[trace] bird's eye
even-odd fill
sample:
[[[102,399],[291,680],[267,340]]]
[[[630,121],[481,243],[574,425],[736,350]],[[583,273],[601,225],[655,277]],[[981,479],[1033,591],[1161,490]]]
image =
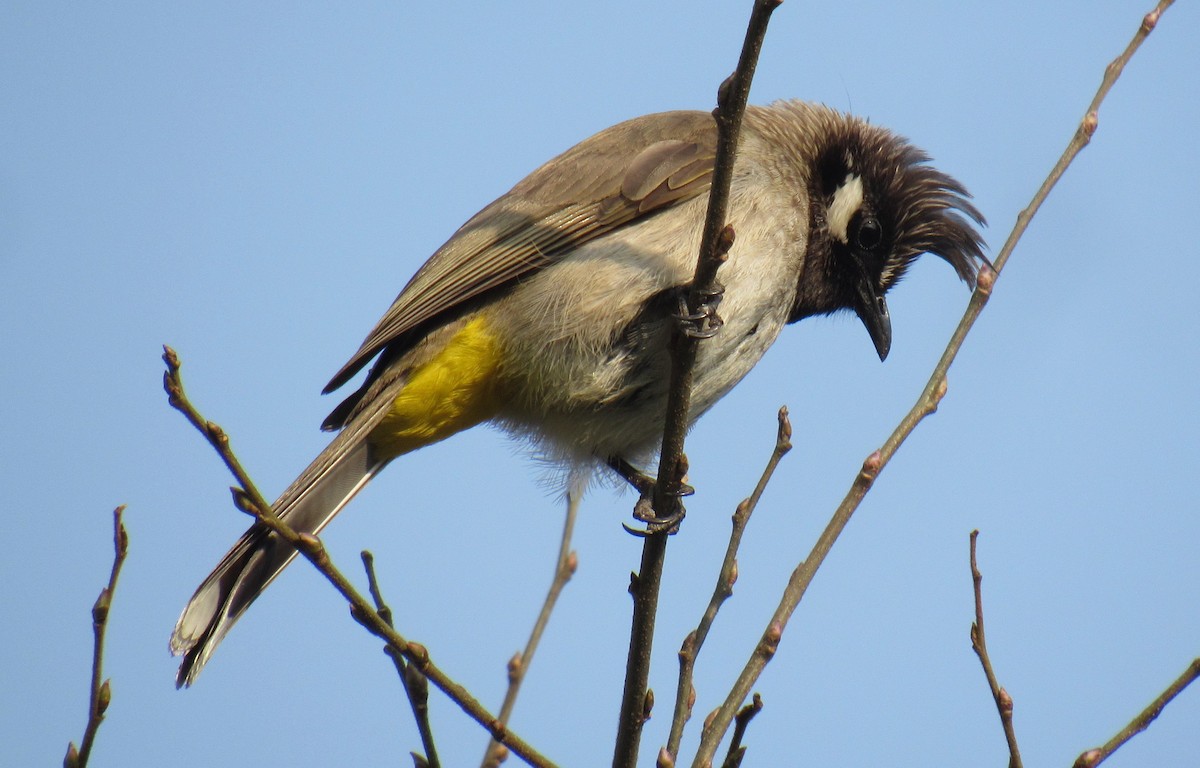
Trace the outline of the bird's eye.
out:
[[[864,250],[871,251],[877,248],[882,243],[883,237],[882,227],[878,219],[871,216],[867,216],[862,219],[857,229],[856,238],[858,247]]]

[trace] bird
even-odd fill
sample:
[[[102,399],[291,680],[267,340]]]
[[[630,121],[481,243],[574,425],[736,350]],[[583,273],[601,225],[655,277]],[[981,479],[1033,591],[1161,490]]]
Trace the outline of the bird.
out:
[[[337,435],[273,504],[274,513],[298,532],[316,534],[391,460],[481,423],[495,424],[579,474],[622,472],[654,459],[662,432],[669,376],[668,339],[680,319],[680,298],[694,271],[716,156],[717,127],[710,112],[670,111],[634,118],[605,129],[548,161],[467,221],[419,268],[351,358],[334,374],[323,393],[340,388],[373,362],[363,381],[321,425]],[[863,324],[882,362],[892,346],[891,322],[885,296],[921,254],[940,256],[971,287],[986,260],[978,228],[986,224],[963,185],[931,165],[929,156],[901,136],[861,118],[810,102],[786,100],[746,108],[734,166],[727,219],[737,236],[720,271],[719,327],[698,346],[688,422],[694,423],[754,367],[785,326],[810,317],[852,311]],[[191,686],[233,624],[295,556],[294,549],[260,523],[253,524],[196,590],[174,627],[169,650],[182,658],[175,685]]]

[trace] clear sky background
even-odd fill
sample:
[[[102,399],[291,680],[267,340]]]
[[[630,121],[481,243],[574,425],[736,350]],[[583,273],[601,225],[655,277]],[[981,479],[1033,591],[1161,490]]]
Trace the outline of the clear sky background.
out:
[[[266,3],[14,3],[0,6],[0,419],[5,531],[0,570],[0,766],[54,765],[84,727],[91,644],[89,609],[111,565],[110,509],[126,503],[131,552],[112,609],[107,661],[114,697],[93,765],[398,765],[419,743],[389,662],[329,586],[304,563],[291,568],[233,631],[193,690],[176,692],[166,639],[184,601],[248,521],[230,506],[226,470],[161,394],[160,344],[180,351],[189,392],[207,416],[223,424],[262,488],[274,496],[325,444],[317,425],[337,400],[318,395],[420,263],[466,219],[546,159],[609,124],[655,110],[710,107],[739,50],[750,2]],[[1196,498],[1200,363],[1196,301],[1200,8],[1186,1],[1169,11],[1103,107],[1098,133],[1035,221],[951,373],[948,397],[887,468],[819,574],[758,686],[767,707],[750,729],[748,765],[1003,765],[1007,753],[991,699],[967,637],[972,614],[967,533],[979,527],[990,645],[1001,680],[1016,701],[1016,727],[1028,765],[1062,766],[1119,730],[1200,652],[1200,513]],[[751,489],[771,448],[777,406],[791,407],[797,440],[751,525],[740,555],[740,581],[700,659],[697,712],[684,751],[751,651],[792,568],[802,559],[861,464],[912,404],[969,298],[948,266],[929,257],[890,296],[895,342],[885,365],[853,316],[808,321],[788,329],[761,365],[691,433],[691,514],[669,548],[652,685],[660,702],[642,743],[646,766],[666,739],[679,643],[708,600],[735,504]],[[1071,135],[1109,62],[1126,44],[1151,1],[790,3],[774,15],[751,101],[800,96],[859,113],[910,137],[974,192],[995,250]],[[403,631],[492,708],[503,696],[505,662],[523,643],[550,580],[562,508],[549,474],[500,433],[483,427],[393,464],[326,533],[332,556],[361,582],[358,551],[370,547]],[[600,487],[587,496],[575,543],[580,562],[529,676],[512,727],[564,765],[607,765],[620,697],[630,602],[625,590],[641,544],[623,532],[633,494]],[[1120,766],[1192,765],[1200,745],[1200,690],[1189,690],[1110,764]],[[448,766],[477,762],[485,735],[436,693],[432,719]]]

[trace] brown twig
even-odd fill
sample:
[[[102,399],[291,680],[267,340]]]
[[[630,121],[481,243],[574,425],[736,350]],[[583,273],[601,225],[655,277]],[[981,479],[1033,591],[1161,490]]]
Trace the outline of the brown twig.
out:
[[[420,758],[422,764],[431,768],[440,768],[440,761],[438,757],[429,716],[428,697],[428,680],[417,668],[407,662],[403,655],[389,643],[384,650],[392,660],[402,683],[416,722],[424,751],[424,755],[413,754],[414,759]],[[393,614],[382,595],[375,570],[373,553],[364,549],[360,554],[368,580],[368,590],[379,616],[390,627],[394,628]]]
[[[1013,700],[1006,690],[999,685],[987,648],[982,601],[982,574],[978,568],[976,554],[978,530],[973,530],[970,535],[970,564],[974,593],[975,619],[971,627],[970,634],[972,647],[981,663],[1002,724],[1009,752],[1009,768],[1023,768],[1013,722]]]
[[[982,267],[971,300],[920,396],[882,446],[867,457],[849,489],[806,559],[795,569],[758,645],[735,682],[725,701],[704,729],[694,765],[701,766],[709,762],[736,712],[773,653],[782,632],[827,554],[883,468],[921,421],[935,411],[947,388],[947,373],[966,337],[986,304],[1001,270],[1032,219],[1046,198],[1079,153],[1089,142],[1097,127],[1099,107],[1128,62],[1173,0],[1161,0],[1153,11],[1146,15],[1126,50],[1107,66],[1101,85],[1062,155],[1028,205],[1018,216],[1013,229],[992,266]]]
[[[752,494],[739,504],[732,518],[732,530],[714,590],[707,607],[696,628],[685,639],[679,652],[680,670],[674,712],[666,752],[673,757],[678,755],[684,727],[690,717],[695,697],[692,681],[696,659],[721,606],[732,593],[737,577],[737,554],[745,528],[775,470],[782,459],[791,449],[792,428],[786,406],[779,409],[776,440],[772,453]]]
[[[228,437],[220,426],[203,418],[186,396],[181,379],[179,358],[173,349],[164,346],[163,359],[167,367],[164,377],[164,386],[171,405],[182,413],[194,427],[203,434],[231,471],[240,487],[232,488],[235,504],[292,546],[319,571],[350,604],[351,615],[366,629],[402,654],[404,658],[452,700],[470,717],[530,765],[550,768],[553,764],[522,739],[511,732],[462,686],[454,681],[431,661],[426,647],[406,640],[380,616],[378,612],[357,590],[333,563],[319,538],[313,535],[298,533],[279,518],[257,490],[230,447]]]
[[[738,713],[735,718],[734,732],[722,768],[739,768],[744,757],[747,747],[741,745],[750,721],[763,709],[763,703],[760,695],[755,693],[750,704],[745,705]]]
[[[1131,721],[1127,726],[1101,747],[1088,750],[1082,753],[1073,764],[1073,768],[1094,768],[1109,757],[1134,736],[1143,731],[1159,716],[1166,705],[1200,676],[1200,658],[1196,658],[1189,665],[1187,669],[1148,706]]]
[[[126,557],[128,546],[128,535],[122,521],[125,505],[120,505],[113,511],[114,545],[114,558],[107,585],[102,589],[92,608],[94,642],[88,718],[83,737],[78,748],[70,741],[64,761],[65,768],[83,768],[87,765],[96,734],[111,700],[111,680],[103,679],[102,668],[107,621],[119,574]]]
[[[550,587],[523,651],[515,655],[510,661],[508,667],[508,688],[498,716],[501,722],[508,723],[515,706],[519,691],[560,594],[577,569],[578,555],[570,549],[574,527],[583,490],[572,485],[568,490],[566,498],[567,506],[554,575]],[[504,760],[504,746],[492,739],[486,749],[482,764],[486,768],[497,766]]]
[[[687,299],[688,315],[696,315],[718,292],[716,275],[733,242],[733,230],[726,225],[726,213],[741,123],[759,53],[771,13],[783,0],[755,0],[742,51],[735,71],[718,89],[718,104],[713,114],[718,128],[717,151],[699,257]],[[643,543],[643,551],[638,573],[631,579],[630,589],[634,602],[630,643],[613,762],[614,768],[632,768],[636,765],[642,728],[648,715],[647,690],[655,620],[669,525],[655,530],[652,525]],[[684,440],[690,408],[692,376],[699,339],[676,329],[670,344],[671,372],[663,439],[653,505],[657,519],[676,519],[681,511],[680,491],[684,474]]]
[[[1015,226],[994,262],[996,272],[1000,271],[1008,260],[1009,256],[1035,214],[1076,156],[1090,141],[1098,126],[1098,114],[1100,106],[1132,57],[1157,24],[1163,12],[1173,4],[1174,0],[1160,0],[1152,11],[1145,15],[1138,29],[1124,51],[1107,65],[1102,81],[1075,133],[1067,148],[1028,206],[1018,216]]]

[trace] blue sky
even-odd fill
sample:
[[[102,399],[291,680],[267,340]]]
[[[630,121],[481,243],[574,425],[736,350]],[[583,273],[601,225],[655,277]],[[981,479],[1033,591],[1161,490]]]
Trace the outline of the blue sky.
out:
[[[750,2],[694,3],[69,3],[16,1],[0,8],[0,328],[6,553],[0,561],[0,765],[55,764],[84,725],[90,658],[90,607],[110,567],[110,509],[127,503],[131,552],[113,608],[106,669],[115,694],[93,765],[393,765],[419,743],[387,659],[308,566],[292,567],[234,630],[194,689],[176,692],[166,638],[187,596],[247,523],[230,505],[224,468],[160,394],[160,344],[179,349],[190,393],[208,417],[222,423],[265,492],[280,491],[325,443],[317,425],[336,401],[318,394],[420,263],[464,220],[550,156],[620,119],[671,108],[707,109],[736,58]],[[825,564],[758,687],[767,705],[748,735],[750,765],[1002,765],[1005,744],[967,633],[972,617],[967,533],[978,527],[992,659],[1016,703],[1016,727],[1028,765],[1068,765],[1081,750],[1106,740],[1200,653],[1200,516],[1193,484],[1200,427],[1194,223],[1200,178],[1196,4],[1182,2],[1168,13],[1104,105],[1097,135],[1034,222],[950,375],[949,396],[888,467]],[[911,405],[969,298],[946,264],[927,258],[890,296],[895,344],[883,366],[853,316],[808,321],[789,329],[755,372],[693,430],[688,443],[696,495],[668,554],[653,684],[660,704],[642,745],[647,766],[665,739],[678,644],[707,602],[735,503],[751,489],[771,446],[776,407],[790,406],[797,438],[744,539],[738,585],[700,659],[698,717],[717,704],[760,633],[791,569],[803,558],[860,464]],[[798,96],[856,112],[910,137],[974,192],[995,249],[1073,132],[1107,62],[1125,46],[1149,2],[785,3],[772,22],[751,101]],[[522,645],[550,578],[562,513],[552,475],[501,434],[484,427],[394,463],[326,533],[334,558],[357,576],[357,552],[370,547],[402,629],[493,708],[502,697],[505,661]],[[608,762],[627,645],[627,580],[641,546],[621,530],[634,498],[600,487],[587,497],[575,543],[581,561],[536,659],[512,727],[564,765]],[[1200,691],[1188,691],[1110,765],[1178,765],[1195,759]],[[447,700],[434,696],[433,719],[447,765],[477,761],[486,740]]]

